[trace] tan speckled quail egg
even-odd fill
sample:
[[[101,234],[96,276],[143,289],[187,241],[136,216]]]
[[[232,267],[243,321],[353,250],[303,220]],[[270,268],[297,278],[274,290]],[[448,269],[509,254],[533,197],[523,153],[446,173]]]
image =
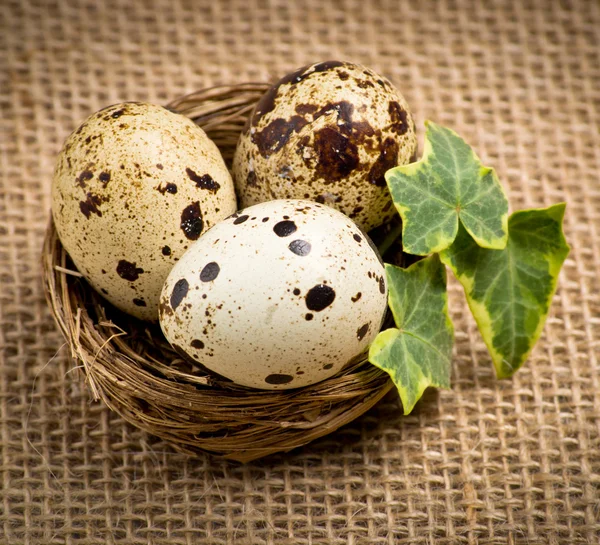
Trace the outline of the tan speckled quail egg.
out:
[[[141,319],[154,320],[158,319],[158,302],[162,286],[170,270],[189,246],[204,231],[236,210],[236,199],[232,180],[216,145],[190,119],[153,104],[130,102],[110,106],[90,116],[66,141],[57,159],[52,188],[52,211],[59,238],[78,269],[95,289],[118,308]]]
[[[300,387],[320,381],[334,374],[355,357],[363,353],[379,331],[386,310],[387,290],[384,267],[369,238],[345,215],[327,206],[304,200],[275,200],[246,208],[211,228],[190,248],[169,274],[162,293],[159,313],[162,330],[173,347],[209,369],[241,385],[266,389],[286,389]]]
[[[305,198],[330,205],[345,213],[368,231],[388,221],[396,213],[383,175],[388,169],[411,161],[416,150],[415,126],[404,98],[390,82],[364,66],[345,62],[329,61],[304,67],[282,78],[260,100],[238,142],[233,165],[233,176],[241,207],[277,198]]]

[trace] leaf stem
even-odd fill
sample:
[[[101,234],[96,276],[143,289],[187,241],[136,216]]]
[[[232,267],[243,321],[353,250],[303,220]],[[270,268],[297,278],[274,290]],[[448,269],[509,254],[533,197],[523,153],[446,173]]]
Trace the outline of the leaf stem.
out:
[[[402,223],[397,224],[386,236],[383,241],[379,244],[378,249],[382,258],[384,255],[398,238],[402,235]]]

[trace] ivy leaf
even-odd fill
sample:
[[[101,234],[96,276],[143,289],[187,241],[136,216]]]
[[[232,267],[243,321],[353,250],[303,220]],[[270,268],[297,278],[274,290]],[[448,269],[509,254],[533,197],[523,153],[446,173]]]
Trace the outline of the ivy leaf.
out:
[[[516,212],[508,219],[508,242],[506,248],[500,251],[480,248],[462,227],[453,245],[439,255],[443,262],[451,268],[464,288],[468,303],[492,357],[498,378],[507,378],[520,368],[529,355],[543,328],[556,287],[558,274],[570,249],[564,237],[562,226],[565,204],[561,203],[545,209],[535,209]]]
[[[428,386],[449,388],[453,339],[453,326],[449,318],[446,285],[446,271],[436,254],[417,262],[405,269],[385,264],[389,290],[389,304],[398,329],[392,328],[379,333],[370,347],[369,361],[389,374],[399,391],[405,414],[409,414]]]
[[[480,247],[502,249],[506,246],[507,235],[508,201],[494,170],[483,166],[472,148],[453,131],[428,121],[423,157],[420,161],[388,170],[385,177],[395,205],[402,219],[402,238],[404,251],[416,255],[425,255],[444,250],[452,244],[458,232],[459,221]]]

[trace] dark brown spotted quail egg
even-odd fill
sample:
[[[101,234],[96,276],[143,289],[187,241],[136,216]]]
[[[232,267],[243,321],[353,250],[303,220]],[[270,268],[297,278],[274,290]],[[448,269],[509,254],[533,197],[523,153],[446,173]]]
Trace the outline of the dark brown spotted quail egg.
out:
[[[383,175],[388,169],[410,162],[416,150],[415,128],[406,100],[389,81],[363,66],[346,62],[329,61],[304,67],[286,76],[269,89],[256,106],[238,142],[233,165],[233,176],[241,207],[277,198],[306,198],[335,207],[353,219],[366,231],[388,221],[396,213]]]
[[[231,177],[215,144],[189,119],[154,104],[131,102],[111,106],[92,115],[68,137],[58,157],[52,185],[52,211],[59,238],[78,269],[94,288],[121,310],[142,319],[154,320],[158,319],[158,302],[162,286],[170,270],[192,242],[204,231],[236,210],[236,199]]]
[[[384,267],[370,240],[351,219],[330,207],[304,200],[274,200],[246,208],[214,226],[195,242],[169,274],[162,292],[159,312],[162,331],[175,349],[220,375],[244,386],[267,389],[286,389],[304,386],[320,381],[336,373],[349,361],[363,353],[379,331],[387,307],[387,290]]]

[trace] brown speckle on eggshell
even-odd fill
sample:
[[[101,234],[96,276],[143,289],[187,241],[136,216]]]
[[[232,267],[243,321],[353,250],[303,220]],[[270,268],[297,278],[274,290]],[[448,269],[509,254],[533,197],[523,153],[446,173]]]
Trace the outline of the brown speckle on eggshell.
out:
[[[386,171],[398,165],[409,163],[413,159],[417,144],[414,124],[405,99],[391,83],[368,68],[348,62],[328,61],[303,67],[281,79],[259,101],[238,143],[233,164],[233,177],[242,207],[273,199],[292,198],[310,199],[336,208],[352,218],[366,231],[387,222],[395,213],[384,177]]]

